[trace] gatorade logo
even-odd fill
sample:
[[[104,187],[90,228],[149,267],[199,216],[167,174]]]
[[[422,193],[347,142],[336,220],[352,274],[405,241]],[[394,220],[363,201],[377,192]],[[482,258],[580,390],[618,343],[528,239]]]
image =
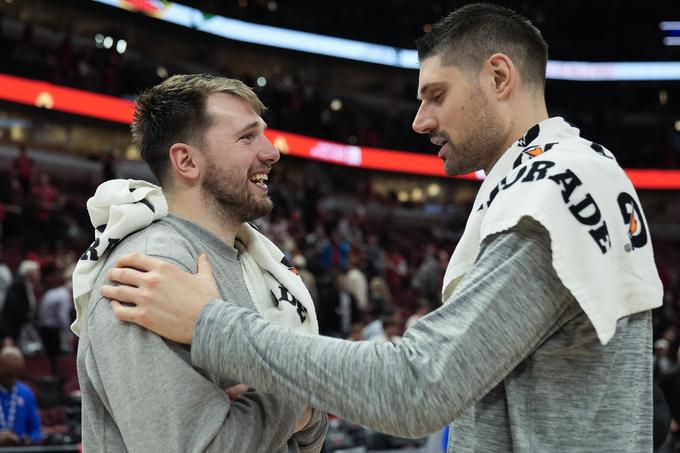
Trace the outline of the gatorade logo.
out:
[[[523,164],[532,159],[539,156],[548,151],[553,147],[559,143],[554,142],[543,145],[530,146],[522,150],[522,151],[518,156],[513,164],[513,169],[518,167]]]
[[[629,193],[621,192],[617,199],[624,223],[627,226],[630,243],[626,244],[624,248],[626,252],[630,252],[636,249],[644,247],[648,241],[647,227],[644,222],[641,209],[633,197]]]

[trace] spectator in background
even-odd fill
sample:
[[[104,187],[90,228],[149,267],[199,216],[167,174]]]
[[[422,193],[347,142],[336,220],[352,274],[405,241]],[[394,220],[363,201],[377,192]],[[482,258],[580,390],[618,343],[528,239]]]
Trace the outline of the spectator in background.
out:
[[[381,275],[385,264],[385,255],[383,250],[376,235],[372,234],[367,237],[366,255],[368,260],[367,277],[373,277],[377,275]]]
[[[316,280],[315,276],[307,268],[307,261],[305,257],[301,254],[296,254],[290,261],[297,270],[300,277],[311,295],[316,307],[318,313],[319,307],[318,292]]]
[[[376,276],[371,279],[369,286],[370,301],[369,303],[372,316],[376,317],[390,309],[392,305],[392,297],[391,292],[386,280],[382,277]]]
[[[669,372],[673,366],[673,362],[669,356],[670,354],[670,344],[668,340],[662,338],[657,340],[654,344],[654,370],[662,374]]]
[[[347,276],[343,273],[336,273],[333,280],[333,288],[324,296],[320,302],[322,306],[319,314],[320,330],[322,334],[347,338],[350,333],[352,324],[359,321],[359,313],[356,300],[348,290],[347,281]]]
[[[8,266],[4,261],[4,257],[3,255],[2,248],[0,248],[0,314],[2,313],[6,295],[12,282],[12,275],[11,271]]]
[[[353,323],[350,329],[350,333],[348,337],[349,340],[354,341],[360,341],[364,340],[363,335],[363,333],[364,325],[360,323]]]
[[[412,279],[412,285],[420,291],[422,296],[429,300],[435,300],[441,296],[437,293],[441,291],[441,282],[444,274],[440,270],[437,250],[434,244],[429,243],[425,246],[424,255],[424,259],[416,271]]]
[[[13,160],[13,167],[19,180],[24,196],[27,197],[31,192],[31,186],[34,166],[34,162],[32,158],[28,156],[25,144],[19,144],[19,155]]]
[[[398,320],[394,316],[387,319],[383,322],[383,328],[386,339],[391,342],[396,344],[400,342],[402,337],[403,331]]]
[[[45,292],[38,307],[37,314],[36,323],[50,366],[51,371],[53,375],[59,376],[58,359],[62,352],[61,347],[64,341],[64,337],[70,335],[69,330],[71,322],[71,312],[73,305],[73,300],[71,282],[70,276],[66,278],[60,275],[52,279],[59,284]]]
[[[33,318],[36,308],[36,299],[35,288],[40,282],[41,273],[40,266],[36,261],[25,260],[20,263],[17,274],[7,293],[2,313],[1,321],[3,324],[5,334],[12,339],[14,343],[18,342],[21,331]]]
[[[15,347],[5,347],[0,350],[0,446],[25,445],[39,443],[41,439],[41,425],[35,398],[30,388],[18,379],[24,374],[25,362],[20,350]]]
[[[408,330],[413,323],[424,316],[429,313],[430,310],[428,301],[420,301],[416,312],[411,315],[407,320],[405,325],[405,329]]]
[[[37,206],[36,218],[38,227],[49,240],[52,243],[61,236],[61,221],[58,211],[60,207],[60,195],[58,190],[51,184],[50,177],[47,173],[41,173],[39,183],[32,190],[32,194]]]
[[[408,267],[408,262],[401,252],[394,247],[392,247],[385,256],[385,277],[388,283],[394,288],[400,289],[404,287],[407,281],[409,268]]]
[[[366,277],[360,266],[361,256],[356,253],[351,253],[349,257],[349,270],[346,275],[347,279],[347,286],[349,291],[355,298],[358,308],[362,313],[366,313],[369,309],[368,286],[368,282]]]
[[[322,251],[321,258],[321,264],[323,269],[327,270],[334,269],[347,270],[348,264],[348,260],[350,249],[350,244],[341,237],[340,233],[336,230],[334,230],[331,235],[330,241],[326,245]]]

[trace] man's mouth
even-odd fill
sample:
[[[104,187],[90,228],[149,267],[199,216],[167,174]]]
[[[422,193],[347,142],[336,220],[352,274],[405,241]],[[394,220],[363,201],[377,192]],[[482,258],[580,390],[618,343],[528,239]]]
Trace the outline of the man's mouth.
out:
[[[265,193],[268,189],[268,187],[266,183],[268,180],[268,175],[265,173],[256,173],[249,178],[249,182],[250,182],[260,189],[265,191]]]

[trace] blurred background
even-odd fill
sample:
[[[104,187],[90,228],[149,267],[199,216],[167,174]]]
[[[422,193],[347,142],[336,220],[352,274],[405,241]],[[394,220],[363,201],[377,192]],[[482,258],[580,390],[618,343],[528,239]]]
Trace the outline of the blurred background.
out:
[[[469,1],[373,0],[369,2],[260,0],[186,1],[175,3],[153,0],[0,0],[0,311],[5,321],[17,326],[17,342],[26,360],[21,378],[36,394],[42,432],[25,451],[77,451],[80,438],[80,404],[75,367],[76,339],[67,328],[72,318],[69,279],[75,262],[94,237],[84,205],[101,181],[116,178],[153,178],[130,139],[131,106],[137,93],[176,73],[212,73],[241,79],[254,88],[267,106],[268,135],[283,154],[269,178],[275,209],[258,223],[300,270],[317,303],[322,334],[358,340],[397,341],[409,324],[441,304],[440,285],[449,257],[460,237],[482,175],[446,178],[429,139],[413,132],[410,126],[416,111],[417,65],[413,43],[447,12]],[[509,0],[495,2],[518,10],[539,26],[551,49],[546,95],[551,116],[564,116],[588,137],[611,150],[637,187],[650,227],[658,267],[665,289],[664,304],[654,314],[655,378],[668,399],[672,416],[680,422],[680,366],[678,362],[680,281],[680,4],[675,0],[638,1],[572,0],[543,1]],[[333,418],[324,451],[373,451],[442,452],[442,432],[422,440],[397,439]],[[675,434],[680,428],[674,420],[665,451],[680,451]],[[18,300],[30,301],[28,314],[11,310]]]

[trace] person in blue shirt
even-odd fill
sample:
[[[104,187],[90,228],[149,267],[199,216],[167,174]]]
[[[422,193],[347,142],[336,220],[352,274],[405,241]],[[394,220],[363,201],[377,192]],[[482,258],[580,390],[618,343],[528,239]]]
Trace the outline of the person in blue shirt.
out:
[[[24,445],[41,442],[41,425],[35,398],[30,388],[22,382],[18,381],[18,377],[24,373],[25,363],[22,353],[18,348],[8,346],[0,350],[0,446],[15,445]]]

